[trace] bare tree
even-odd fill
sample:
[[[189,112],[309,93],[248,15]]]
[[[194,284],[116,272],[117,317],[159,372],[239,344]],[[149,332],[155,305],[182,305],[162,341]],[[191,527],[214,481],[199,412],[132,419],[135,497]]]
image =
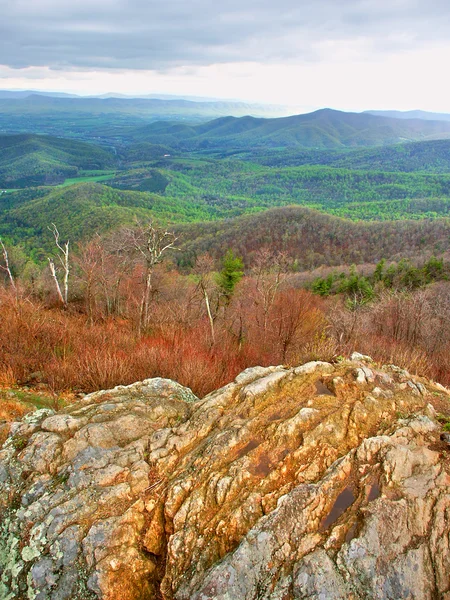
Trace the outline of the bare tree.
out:
[[[197,259],[194,270],[198,279],[197,289],[201,292],[204,300],[210,326],[212,344],[215,345],[215,321],[217,314],[217,310],[213,311],[211,307],[211,295],[216,291],[217,293],[217,285],[214,281],[212,274],[214,265],[212,257],[208,255],[203,255]]]
[[[53,222],[51,227],[47,227],[53,234],[58,251],[59,249],[58,259],[63,270],[63,290],[61,290],[61,286],[58,279],[57,272],[57,268],[52,258],[48,258],[51,274],[54,281],[58,296],[64,307],[67,307],[68,303],[69,271],[70,273],[69,256],[69,241],[66,241],[62,246],[60,242],[60,235],[56,226]]]
[[[177,238],[174,233],[158,227],[152,221],[146,224],[142,224],[138,222],[136,227],[132,228],[127,228],[123,230],[123,236],[126,243],[137,255],[140,259],[144,268],[144,272],[143,276],[144,284],[140,305],[139,318],[139,334],[149,325],[149,316],[152,286],[152,278],[154,267],[162,261],[164,253],[168,250],[174,248]]]
[[[0,269],[6,272],[9,278],[12,287],[16,290],[16,284],[10,268],[8,253],[6,248],[3,242],[0,237],[0,243],[2,250],[3,255],[4,265],[0,265]]]
[[[287,257],[284,253],[271,251],[270,249],[264,248],[259,250],[255,258],[255,265],[253,271],[255,279],[255,285],[256,295],[254,300],[256,305],[261,305],[262,313],[262,323],[259,323],[263,331],[263,341],[265,341],[267,332],[269,315],[280,288],[286,279],[288,262]]]
[[[78,276],[83,286],[84,295],[89,322],[93,324],[94,318],[94,314],[97,303],[97,290],[99,286],[99,278],[100,264],[103,250],[100,236],[97,234],[92,240],[85,244],[79,244],[79,257],[75,256],[75,262],[78,272]]]

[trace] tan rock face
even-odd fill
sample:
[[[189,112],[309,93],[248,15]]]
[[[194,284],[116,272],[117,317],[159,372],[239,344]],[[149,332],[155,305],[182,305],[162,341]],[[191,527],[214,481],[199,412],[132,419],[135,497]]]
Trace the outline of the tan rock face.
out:
[[[366,356],[354,355],[353,360],[336,365],[318,362],[291,369],[276,367],[247,369],[236,381],[200,400],[174,382],[157,379],[90,395],[58,415],[39,410],[14,427],[0,454],[0,492],[2,515],[0,535],[0,598],[136,600],[154,598],[181,600],[269,599],[450,598],[450,478],[445,469],[439,444],[440,431],[429,402],[438,393],[442,401],[450,402],[447,392],[394,367],[378,368]]]

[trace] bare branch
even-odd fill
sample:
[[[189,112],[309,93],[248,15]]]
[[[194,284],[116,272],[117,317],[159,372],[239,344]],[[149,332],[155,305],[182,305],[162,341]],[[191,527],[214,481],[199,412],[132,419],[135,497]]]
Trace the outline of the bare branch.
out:
[[[6,248],[3,242],[0,237],[0,244],[2,249],[3,255],[3,257],[5,265],[0,265],[0,269],[1,269],[7,273],[13,288],[16,289],[16,286],[15,281],[10,268],[9,261],[8,253]]]
[[[158,228],[152,221],[144,225],[137,221],[136,227],[123,229],[124,242],[124,246],[134,250],[141,258],[145,267],[144,276],[144,288],[141,302],[139,324],[139,331],[141,332],[148,326],[149,320],[149,314],[152,285],[152,275],[155,266],[162,261],[164,253],[168,250],[175,247],[175,243],[177,239],[174,233]]]

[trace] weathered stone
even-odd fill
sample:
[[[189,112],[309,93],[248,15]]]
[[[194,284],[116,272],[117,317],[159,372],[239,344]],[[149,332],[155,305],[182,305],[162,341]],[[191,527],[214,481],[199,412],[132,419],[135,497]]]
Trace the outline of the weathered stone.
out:
[[[374,362],[372,358],[369,356],[362,354],[358,352],[353,352],[350,358],[351,358],[352,361],[360,361],[365,362],[372,363]]]
[[[13,426],[0,455],[0,495],[3,514],[0,529],[0,597],[57,600],[79,599],[130,600],[161,597],[167,600],[255,600],[326,599],[445,598],[450,595],[450,479],[438,450],[446,442],[430,402],[437,387],[396,367],[381,370],[367,357],[355,354],[352,361],[334,365],[317,361],[291,369],[280,366],[247,368],[234,382],[200,400],[179,384],[159,378],[92,394],[58,414],[39,411]]]

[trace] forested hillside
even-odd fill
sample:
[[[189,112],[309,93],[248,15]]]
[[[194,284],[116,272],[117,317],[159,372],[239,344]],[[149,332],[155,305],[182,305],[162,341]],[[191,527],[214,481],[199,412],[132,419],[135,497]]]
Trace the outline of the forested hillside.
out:
[[[417,257],[442,253],[450,249],[450,219],[369,223],[356,223],[306,208],[293,206],[268,210],[253,216],[248,215],[233,220],[180,226],[176,229],[179,233],[183,251],[177,259],[181,266],[192,266],[196,257],[204,253],[209,253],[218,259],[230,247],[243,257],[246,264],[252,264],[257,253],[264,249],[274,249],[285,252],[298,269],[309,269],[322,265],[338,265],[377,262],[383,258],[399,260],[403,257]]]
[[[344,217],[372,220],[430,217],[449,214],[450,174],[431,174],[420,172],[410,173],[354,170],[333,168],[321,166],[287,167],[271,168],[236,160],[191,162],[174,161],[165,165],[171,169],[166,173],[170,181],[165,194],[177,197],[189,198],[193,201],[202,198],[207,204],[217,206],[235,206],[248,211],[260,208],[297,203],[320,209]]]
[[[48,136],[24,134],[22,135],[0,135],[0,188],[19,188],[60,183],[66,179],[76,177],[83,172],[113,169],[117,162],[113,153],[93,144],[89,144],[74,140],[70,140]]]
[[[131,223],[137,219],[147,220],[157,218],[161,222],[182,222],[200,220],[205,216],[201,207],[192,204],[187,200],[167,198],[155,194],[120,190],[94,183],[82,183],[65,188],[59,188],[38,197],[23,200],[24,192],[4,195],[10,206],[9,210],[1,210],[2,195],[0,198],[0,236],[10,240],[15,243],[24,243],[28,249],[49,245],[53,237],[47,228],[52,222],[57,223],[62,235],[76,242],[88,239],[96,232],[105,233],[125,223]],[[10,201],[17,197],[17,203]]]
[[[276,167],[314,165],[322,165],[337,168],[357,169],[393,172],[414,172],[419,171],[448,173],[450,169],[450,140],[434,140],[390,145],[382,147],[353,150],[349,149],[339,150],[281,149],[269,152],[262,150],[256,150],[245,152],[233,152],[223,153],[222,158],[233,156],[261,164]]]
[[[288,121],[285,131],[278,120],[228,118],[200,125],[158,123],[143,129],[117,118],[106,136],[102,118],[95,124],[104,131],[95,145],[48,137],[24,135],[3,137],[3,167],[9,190],[0,194],[2,348],[0,352],[0,383],[38,385],[48,394],[87,391],[156,375],[174,378],[202,394],[224,384],[249,365],[288,364],[326,358],[333,360],[357,347],[384,362],[393,362],[448,383],[448,291],[450,240],[450,139],[382,145],[406,129],[421,138],[438,129],[435,123],[397,122],[383,130],[377,117],[363,116],[377,126],[364,130],[359,116],[324,111]],[[164,256],[151,253],[155,240],[169,240]],[[270,146],[276,138],[281,145],[321,142],[322,148]],[[376,147],[354,148],[366,143],[380,144]]]

